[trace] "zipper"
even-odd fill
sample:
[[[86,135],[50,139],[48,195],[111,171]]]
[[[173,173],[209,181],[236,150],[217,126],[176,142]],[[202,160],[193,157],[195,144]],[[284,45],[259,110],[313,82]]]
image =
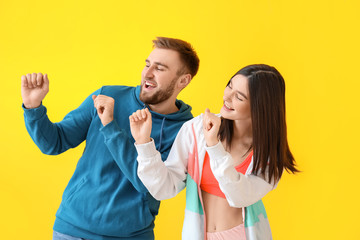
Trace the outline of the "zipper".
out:
[[[196,174],[197,172],[197,180],[198,195],[200,200],[204,215],[204,240],[207,240],[206,221],[206,215],[203,202],[200,185],[200,178],[199,161],[197,147],[198,146],[197,143],[195,132],[193,124],[192,125],[192,129],[194,137],[195,145],[195,162],[197,169]]]

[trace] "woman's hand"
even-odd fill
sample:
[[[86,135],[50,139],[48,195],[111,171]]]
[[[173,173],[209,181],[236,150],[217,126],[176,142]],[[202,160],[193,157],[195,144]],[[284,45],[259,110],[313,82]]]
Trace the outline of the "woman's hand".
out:
[[[150,136],[152,127],[152,119],[151,114],[147,108],[140,110],[138,110],[131,115],[129,116],[131,133],[136,142],[136,144],[142,144],[150,142],[151,140]]]
[[[213,146],[217,144],[219,140],[218,139],[218,134],[221,123],[221,118],[217,116],[213,113],[212,114],[208,108],[205,111],[203,118],[203,130],[206,142],[208,147],[209,147]]]

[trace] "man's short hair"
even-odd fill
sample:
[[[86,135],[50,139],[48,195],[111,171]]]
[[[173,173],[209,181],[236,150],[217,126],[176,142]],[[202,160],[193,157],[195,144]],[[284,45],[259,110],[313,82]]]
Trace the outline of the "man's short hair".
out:
[[[199,67],[199,59],[196,52],[195,51],[191,45],[191,44],[185,41],[179,39],[162,37],[157,37],[153,42],[153,47],[163,49],[168,49],[173,50],[179,53],[180,59],[184,65],[184,67],[179,70],[177,74],[180,75],[186,73],[190,73],[192,78],[196,75]]]

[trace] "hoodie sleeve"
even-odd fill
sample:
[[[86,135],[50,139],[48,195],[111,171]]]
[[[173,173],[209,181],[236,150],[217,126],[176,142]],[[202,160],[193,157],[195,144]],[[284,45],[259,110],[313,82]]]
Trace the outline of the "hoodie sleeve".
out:
[[[115,161],[120,169],[127,179],[131,182],[135,189],[139,192],[148,192],[148,191],[139,178],[137,174],[138,162],[135,160],[137,155],[136,149],[133,142],[126,132],[118,126],[116,120],[114,120],[107,125],[100,128],[100,132],[104,135],[105,142]]]
[[[210,147],[205,147],[210,157],[210,163],[211,169],[215,177],[219,183],[220,188],[224,194],[230,206],[239,208],[246,207],[255,203],[265,196],[267,193],[276,187],[276,183],[269,183],[264,179],[268,179],[268,176],[262,177],[253,174],[245,175],[236,171],[233,164],[233,160],[230,153],[226,152],[220,141],[217,145]]]
[[[177,195],[185,187],[185,183],[187,171],[187,166],[188,158],[191,148],[194,143],[191,132],[191,120],[183,125],[178,134],[170,151],[168,158],[163,163],[160,153],[156,150],[155,145],[153,140],[149,143],[137,145],[135,144],[138,155],[137,162],[138,160],[138,175],[141,180],[153,197],[158,200],[162,200],[171,198]]]
[[[76,109],[67,114],[62,121],[55,123],[50,121],[47,115],[47,110],[45,106],[41,105],[37,108],[31,109],[26,109],[23,105],[25,125],[28,132],[35,143],[44,154],[52,155],[56,155],[66,151],[70,148],[73,148],[77,146],[86,139],[86,137],[94,112],[93,102],[90,94],[90,96],[86,98],[84,102]]]

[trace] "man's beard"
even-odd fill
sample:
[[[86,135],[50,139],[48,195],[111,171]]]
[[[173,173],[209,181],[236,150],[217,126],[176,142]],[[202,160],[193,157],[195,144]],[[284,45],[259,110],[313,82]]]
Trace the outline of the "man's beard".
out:
[[[158,104],[165,101],[170,98],[173,94],[175,89],[175,85],[178,78],[179,77],[175,77],[170,83],[168,87],[165,89],[160,89],[153,93],[149,96],[145,96],[147,95],[143,93],[143,84],[141,85],[140,96],[139,96],[141,101],[146,104],[155,105],[153,104]]]

